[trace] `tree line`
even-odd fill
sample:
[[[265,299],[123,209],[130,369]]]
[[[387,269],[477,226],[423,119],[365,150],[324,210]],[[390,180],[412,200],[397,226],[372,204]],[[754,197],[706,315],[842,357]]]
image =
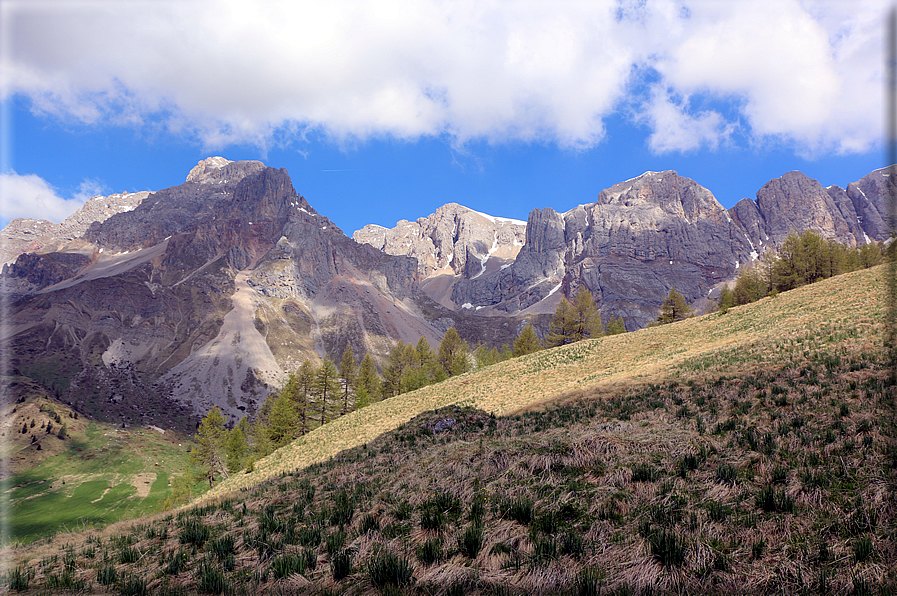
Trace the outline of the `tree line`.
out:
[[[857,247],[851,247],[833,240],[826,240],[817,232],[809,230],[799,234],[792,231],[778,250],[767,250],[757,261],[740,269],[733,288],[724,286],[713,308],[725,313],[729,308],[754,302],[766,296],[770,296],[840,274],[875,266],[894,258],[894,243],[886,249],[881,243],[869,242]],[[681,293],[672,287],[657,318],[651,325],[666,324],[685,319],[693,315],[693,311]]]
[[[380,373],[370,354],[365,353],[359,363],[351,347],[347,346],[338,364],[328,357],[317,366],[307,359],[288,376],[280,390],[268,396],[253,418],[244,417],[229,430],[223,413],[215,405],[202,420],[194,437],[196,445],[190,452],[205,476],[224,475],[252,467],[253,462],[329,421],[374,402],[418,389],[479,368],[548,348],[572,343],[580,340],[625,332],[625,325],[620,317],[612,318],[605,326],[590,291],[582,286],[572,301],[562,298],[550,322],[544,338],[540,338],[532,324],[526,323],[511,346],[506,344],[499,348],[480,344],[473,351],[453,326],[449,327],[435,352],[423,336],[415,344],[399,341],[390,351]]]
[[[741,268],[733,289],[724,288],[718,300],[719,308],[724,311],[732,306],[747,304],[754,301],[840,274],[876,266],[894,257],[894,244],[887,248],[877,242],[868,242],[857,247],[851,247],[833,240],[826,240],[817,232],[809,230],[800,234],[792,231],[778,250],[767,250],[752,266]]]

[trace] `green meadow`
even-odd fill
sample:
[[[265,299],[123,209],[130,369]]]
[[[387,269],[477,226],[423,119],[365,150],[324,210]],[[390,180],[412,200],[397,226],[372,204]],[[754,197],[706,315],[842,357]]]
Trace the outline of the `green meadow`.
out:
[[[121,429],[95,422],[88,422],[83,433],[75,433],[66,440],[64,450],[25,472],[14,475],[4,481],[3,491],[8,501],[10,541],[26,543],[59,533],[101,527],[120,520],[141,516],[158,510],[172,492],[171,481],[192,468],[186,442],[172,442],[157,431],[149,428]],[[197,495],[206,484],[200,481],[194,488]]]

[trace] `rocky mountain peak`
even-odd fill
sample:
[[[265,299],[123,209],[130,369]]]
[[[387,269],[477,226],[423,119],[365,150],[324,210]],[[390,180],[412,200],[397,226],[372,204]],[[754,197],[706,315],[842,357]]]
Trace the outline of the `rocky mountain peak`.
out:
[[[676,171],[668,170],[661,172],[647,172],[635,178],[616,184],[600,193],[596,202],[599,205],[617,205],[623,207],[656,206],[671,215],[684,217],[688,220],[720,214],[724,210],[711,192],[690,178],[679,176]]]
[[[213,156],[200,161],[188,174],[186,182],[205,184],[215,184],[228,182],[235,183],[248,175],[262,170],[266,167],[261,161],[243,161],[235,162],[219,156]]]
[[[757,193],[756,205],[765,223],[763,233],[775,244],[780,244],[791,231],[815,230],[824,237],[850,245],[862,244],[865,240],[855,207],[847,193],[838,187],[825,188],[817,181],[798,171],[791,171],[766,183]]]
[[[116,214],[131,211],[150,195],[150,191],[130,192],[126,191],[105,196],[99,195],[91,198],[74,213],[58,224],[42,219],[14,219],[0,233],[0,263],[13,263],[20,254],[30,252],[45,252],[59,249],[65,244],[84,235],[92,223],[104,221]]]
[[[357,242],[371,245],[389,254],[417,257],[422,278],[426,278],[445,273],[473,278],[505,265],[515,257],[524,243],[526,224],[522,221],[498,217],[475,211],[457,203],[449,203],[440,207],[432,214],[414,221],[400,220],[393,229],[371,224],[353,233],[353,239]]]

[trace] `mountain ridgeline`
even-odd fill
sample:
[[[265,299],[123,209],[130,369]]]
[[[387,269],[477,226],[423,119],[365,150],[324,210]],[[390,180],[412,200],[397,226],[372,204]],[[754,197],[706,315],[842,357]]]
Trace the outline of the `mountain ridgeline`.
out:
[[[358,356],[369,353],[382,369],[393,345],[427,340],[434,347],[451,326],[470,344],[510,345],[529,321],[543,336],[558,302],[586,287],[595,298],[604,321],[620,316],[631,331],[653,321],[672,287],[701,311],[709,295],[767,249],[779,246],[791,231],[815,230],[824,237],[852,246],[887,239],[886,208],[890,179],[881,169],[846,187],[825,187],[797,172],[788,173],[726,211],[707,188],[674,172],[649,172],[600,192],[596,202],[563,213],[535,208],[525,222],[490,216],[452,203],[415,222],[402,221],[393,229],[370,225],[348,237],[297,193],[286,171],[254,161],[233,162],[216,156],[200,162],[180,185],[155,192],[96,197],[62,224],[16,219],[2,233],[5,264],[2,281],[10,303],[5,335],[12,373],[31,377],[82,413],[127,424],[154,424],[191,431],[197,419],[215,405],[232,421],[256,412],[266,397],[307,359],[337,358],[348,347]]]
[[[649,172],[601,191],[595,203],[581,205],[563,214],[549,208],[532,210],[525,227],[525,241],[513,260],[490,268],[486,260],[473,276],[464,265],[445,264],[457,274],[451,283],[431,281],[423,287],[443,305],[489,314],[551,313],[562,296],[572,297],[581,285],[589,289],[598,302],[605,320],[620,315],[630,331],[652,322],[672,286],[698,307],[715,287],[736,276],[740,268],[756,260],[765,249],[779,247],[790,232],[817,231],[824,237],[853,247],[871,241],[883,241],[889,236],[886,221],[889,177],[880,169],[844,189],[836,186],[827,188],[797,171],[771,181],[758,191],[756,200],[744,199],[730,209],[724,209],[709,190],[673,171]],[[447,225],[459,230],[457,216],[426,235],[439,211],[412,230],[406,221],[391,230],[368,226],[353,235],[356,240],[369,243],[392,254],[419,255],[431,241],[443,239]],[[457,235],[465,250],[446,249],[444,241],[436,244],[440,254],[468,255],[469,241]],[[430,274],[435,281],[445,274],[443,269]],[[479,241],[481,254],[492,238]]]

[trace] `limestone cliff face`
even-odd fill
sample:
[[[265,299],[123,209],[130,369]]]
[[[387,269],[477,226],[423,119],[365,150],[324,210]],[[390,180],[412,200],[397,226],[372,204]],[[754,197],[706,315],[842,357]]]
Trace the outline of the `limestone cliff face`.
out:
[[[836,186],[823,188],[820,183],[799,172],[790,172],[779,178],[770,181],[758,191],[756,202],[745,198],[730,210],[730,214],[745,230],[745,234],[758,251],[780,245],[790,232],[816,231],[824,237],[853,247],[871,241],[884,241],[889,235],[886,221],[888,195],[890,182],[885,168],[870,173],[859,181],[849,184],[846,189]]]
[[[889,237],[892,226],[888,224],[889,218],[889,202],[894,190],[893,186],[897,183],[894,167],[885,169],[880,169],[872,172],[858,181],[848,185],[845,192],[851,201],[858,220],[866,235],[873,240],[882,241]]]
[[[606,318],[623,315],[631,329],[643,326],[656,316],[656,310],[672,286],[692,301],[704,296],[715,284],[734,275],[737,267],[751,259],[751,248],[741,229],[707,189],[673,171],[651,172],[614,186],[602,192],[595,203],[581,206],[561,215],[549,209],[532,211],[527,226],[527,242],[512,265],[490,277],[457,283],[453,297],[456,303],[468,303],[474,308],[514,312],[529,309],[534,312],[555,308],[551,296],[573,295],[580,286],[586,286],[597,299]]]
[[[757,192],[757,206],[766,223],[764,234],[777,245],[792,231],[816,230],[824,236],[852,246],[863,242],[863,232],[857,221],[855,212],[850,200],[841,192],[828,191],[816,181],[799,172],[790,172],[781,177],[770,181]]]
[[[441,284],[451,290],[450,299],[441,302],[457,310],[483,314],[552,313],[561,296],[572,297],[580,286],[587,287],[598,300],[604,317],[622,316],[631,330],[651,322],[672,286],[699,307],[713,287],[736,276],[739,268],[759,257],[766,250],[778,247],[791,231],[815,230],[824,236],[852,246],[887,238],[886,209],[890,177],[881,169],[848,186],[846,190],[836,186],[826,188],[799,172],[790,172],[762,186],[755,200],[744,199],[726,211],[709,190],[673,171],[647,173],[602,191],[594,203],[580,206],[560,215],[550,209],[533,209],[527,222],[525,243],[514,261],[476,276],[458,274],[451,284]],[[404,226],[376,232],[377,240],[370,243],[394,254],[413,254],[417,244],[409,240],[389,243],[390,233],[406,239],[417,236],[419,227],[404,221]]]
[[[482,214],[455,203],[449,203],[437,209],[435,213],[412,222],[402,220],[392,229],[370,224],[352,234],[356,242],[368,244],[389,254],[411,256],[417,258],[421,274],[425,278],[442,273],[449,273],[471,279],[513,260],[524,243],[525,222]]]
[[[150,194],[147,190],[134,193],[123,192],[105,196],[96,196],[88,200],[73,214],[58,224],[46,220],[17,218],[11,221],[0,233],[0,263],[13,263],[20,254],[32,252],[50,252],[59,248],[84,234],[92,223],[104,221],[113,215],[132,210]]]

